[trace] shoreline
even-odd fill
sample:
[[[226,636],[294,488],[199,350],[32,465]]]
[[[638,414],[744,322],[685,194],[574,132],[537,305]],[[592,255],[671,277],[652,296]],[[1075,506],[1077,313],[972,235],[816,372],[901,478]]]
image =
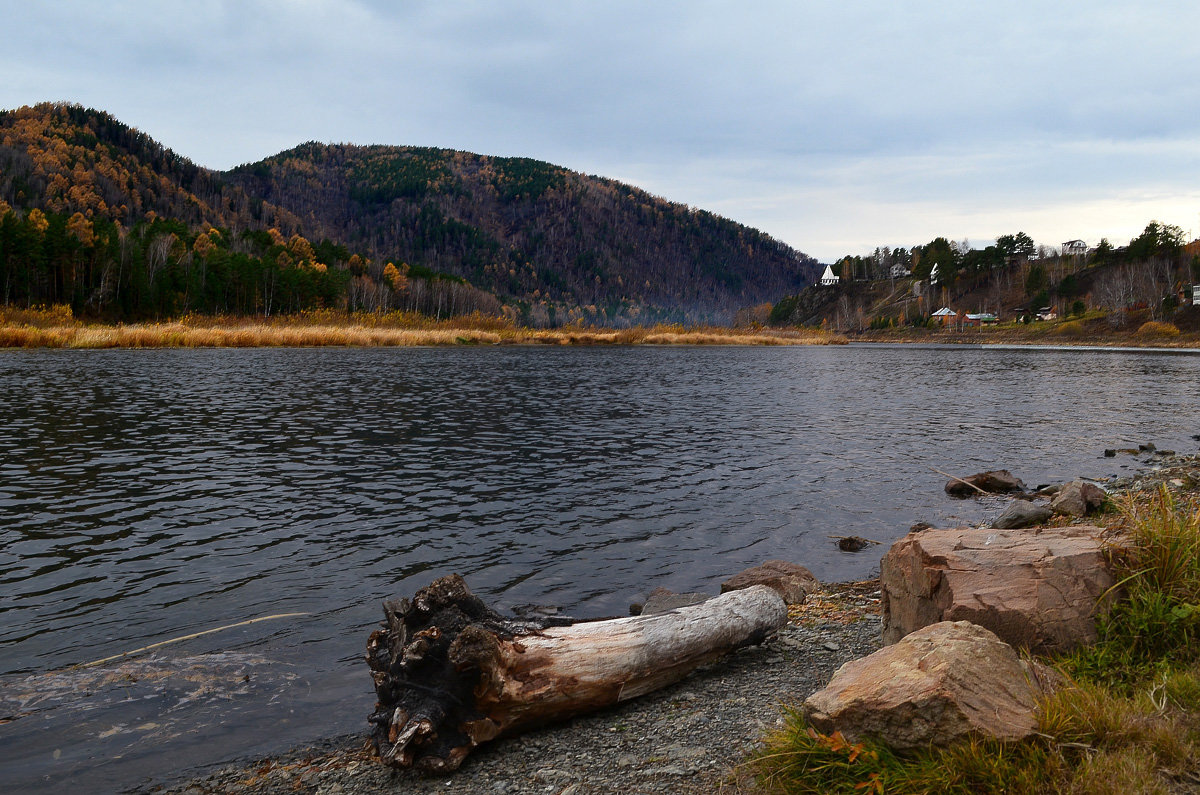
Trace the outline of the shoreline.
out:
[[[763,644],[742,649],[699,669],[676,684],[619,705],[486,744],[472,753],[457,772],[447,776],[424,776],[413,771],[396,771],[382,765],[368,748],[366,714],[362,733],[331,738],[267,758],[220,763],[183,779],[137,788],[133,792],[178,795],[325,793],[360,795],[382,792],[459,795],[554,793],[561,795],[601,795],[618,791],[628,795],[703,795],[731,787],[731,771],[757,746],[764,732],[777,726],[785,704],[796,703],[826,684],[836,667],[877,650],[881,637],[878,579],[851,583],[825,584],[802,605],[789,607],[789,625]]]
[[[475,314],[439,320],[411,313],[356,314],[327,310],[266,317],[188,315],[170,320],[124,324],[87,321],[75,318],[68,307],[24,309],[0,308],[0,349],[90,349],[469,346],[501,345],[619,346],[780,345],[916,345],[1200,352],[1200,331],[1171,328],[1174,333],[1144,333],[1142,329],[1118,328],[1091,320],[1085,328],[1079,320],[1053,321],[966,330],[942,328],[897,328],[840,332],[827,329],[800,327],[682,325],[662,323],[621,329],[595,326],[566,326],[544,329],[521,326],[508,319]]]
[[[796,705],[825,685],[838,666],[877,650],[881,644],[879,579],[848,583],[824,583],[803,605],[789,608],[789,625],[763,645],[740,650],[703,668],[676,684],[626,703],[491,743],[472,754],[459,771],[449,776],[424,777],[412,771],[394,771],[377,762],[368,747],[365,715],[362,733],[327,739],[263,759],[228,761],[174,780],[138,787],[134,792],[197,795],[234,792],[267,795],[301,792],[377,793],[381,792],[477,795],[536,793],[591,795],[614,792],[691,794],[752,791],[738,782],[748,774],[740,765],[759,746],[764,733],[778,725],[787,705]],[[1112,495],[1134,494],[1164,485],[1194,493],[1200,490],[1200,454],[1184,454],[1144,462],[1138,473],[1103,481]]]

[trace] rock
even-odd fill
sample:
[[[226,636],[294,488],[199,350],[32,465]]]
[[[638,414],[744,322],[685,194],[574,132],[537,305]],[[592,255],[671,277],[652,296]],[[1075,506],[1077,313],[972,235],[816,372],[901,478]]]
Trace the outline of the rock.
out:
[[[804,603],[808,592],[815,590],[819,587],[819,583],[809,570],[799,565],[779,560],[770,560],[759,566],[748,569],[723,582],[721,586],[721,593],[747,588],[756,585],[766,585],[779,593],[786,603],[792,605]]]
[[[1081,517],[1093,512],[1102,506],[1106,495],[1104,491],[1096,485],[1082,481],[1073,481],[1064,486],[1060,492],[1050,504],[1050,510],[1055,513],[1072,516]]]
[[[991,524],[995,529],[1012,529],[1028,527],[1043,523],[1051,517],[1052,513],[1050,509],[1042,505],[1016,500],[1010,504],[1006,510]]]
[[[963,479],[950,479],[944,487],[947,494],[957,497],[967,497],[979,494],[979,490],[988,493],[1005,493],[1017,491],[1022,492],[1026,490],[1026,485],[1007,470],[995,470],[975,474]]]
[[[1117,453],[1116,449],[1110,449],[1104,449],[1103,455],[1110,458],[1115,457]]]
[[[1155,444],[1151,442],[1146,442],[1148,443],[1139,444],[1138,448],[1139,452],[1154,452],[1156,448]]]
[[[1003,740],[1020,740],[1037,732],[1036,703],[1042,690],[1040,672],[1022,663],[1014,649],[990,631],[966,621],[936,623],[911,634],[896,644],[841,666],[826,687],[808,698],[803,707],[806,718],[816,729],[828,733],[839,731],[853,742],[866,737],[876,737],[895,749],[914,749],[935,745],[944,746],[973,733]]]
[[[1096,607],[1115,582],[1100,546],[1104,529],[1090,525],[1017,531],[974,528],[938,529],[910,535],[896,542],[881,561],[883,643],[894,643],[915,630],[942,621],[968,620],[987,628],[1011,645],[1040,653],[1063,651],[1096,641]]]
[[[933,525],[924,521],[918,521],[910,526],[910,532],[919,532],[933,528]]]
[[[858,552],[877,542],[857,536],[848,536],[837,539],[837,545],[840,550],[848,552]]]
[[[651,592],[641,610],[641,614],[647,615],[666,612],[679,608],[702,603],[710,597],[706,594],[698,593],[675,593],[665,588],[660,587]]]
[[[1042,497],[1052,497],[1058,494],[1062,488],[1062,484],[1048,484],[1046,485],[1039,485],[1035,491],[1035,496]]]

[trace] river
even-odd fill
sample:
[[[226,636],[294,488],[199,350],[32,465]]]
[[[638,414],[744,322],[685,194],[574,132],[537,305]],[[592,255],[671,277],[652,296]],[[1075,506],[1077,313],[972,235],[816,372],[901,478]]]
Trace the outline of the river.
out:
[[[775,557],[802,563],[823,580],[862,579],[877,573],[880,554],[914,522],[971,523],[999,514],[1001,501],[949,500],[934,469],[960,474],[1003,466],[1033,484],[1132,472],[1134,457],[1103,458],[1102,449],[1143,444],[1192,452],[1200,429],[1200,356],[1121,352],[897,346],[783,348],[708,347],[7,351],[0,358],[0,780],[23,791],[49,791],[74,782],[93,792],[126,788],[227,759],[270,753],[325,736],[364,730],[373,698],[362,651],[385,598],[406,595],[440,575],[456,572],[498,609],[540,604],[577,616],[620,615],[653,587],[714,592],[733,572]],[[861,554],[839,552],[830,536],[854,534],[883,542]],[[237,624],[122,660],[79,666],[153,644]]]

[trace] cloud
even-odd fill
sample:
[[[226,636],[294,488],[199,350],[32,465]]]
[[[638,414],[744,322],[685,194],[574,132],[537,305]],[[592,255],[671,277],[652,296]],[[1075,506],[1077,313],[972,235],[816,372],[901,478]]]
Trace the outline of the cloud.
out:
[[[1051,236],[1082,236],[1086,211],[1106,219],[1121,212],[1183,212],[1192,202],[1200,84],[1200,8],[1103,2],[922,3],[662,2],[416,2],[285,0],[39,4],[0,0],[1,107],[63,98],[110,111],[202,164],[219,169],[258,159],[307,140],[429,145],[540,158],[585,171],[631,180],[661,195],[723,212],[826,258],[888,242],[928,240],[930,230],[953,237],[1000,234],[1035,208]]]

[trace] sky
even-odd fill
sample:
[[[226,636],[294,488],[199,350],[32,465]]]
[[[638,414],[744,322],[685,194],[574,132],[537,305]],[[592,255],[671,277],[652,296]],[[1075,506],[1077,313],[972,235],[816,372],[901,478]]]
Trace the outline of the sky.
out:
[[[1126,243],[1152,220],[1179,225],[1193,238],[1200,233],[1200,4],[1184,2],[955,2],[626,0],[460,2],[456,0],[0,1],[0,109],[61,100],[105,110],[203,166],[223,170],[310,141],[431,146],[545,160],[571,169],[627,181],[665,198],[712,211],[764,231],[825,262],[885,245],[910,247],[942,236],[982,248],[1000,235],[1023,231],[1048,247],[1073,239]]]

